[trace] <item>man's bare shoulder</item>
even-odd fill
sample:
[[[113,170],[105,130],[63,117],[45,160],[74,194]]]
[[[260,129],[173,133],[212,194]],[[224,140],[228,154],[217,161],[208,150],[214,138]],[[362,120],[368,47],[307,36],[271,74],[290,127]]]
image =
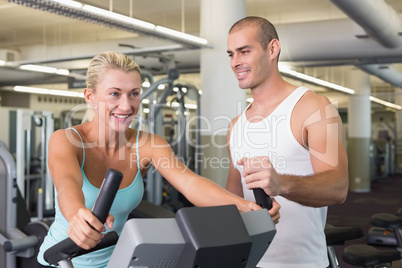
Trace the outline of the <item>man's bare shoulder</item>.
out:
[[[333,109],[334,107],[330,100],[326,97],[322,95],[320,95],[312,91],[307,91],[302,97],[296,105],[293,112],[293,116],[298,114],[302,116],[305,115],[307,116],[318,111],[318,110],[327,109]]]

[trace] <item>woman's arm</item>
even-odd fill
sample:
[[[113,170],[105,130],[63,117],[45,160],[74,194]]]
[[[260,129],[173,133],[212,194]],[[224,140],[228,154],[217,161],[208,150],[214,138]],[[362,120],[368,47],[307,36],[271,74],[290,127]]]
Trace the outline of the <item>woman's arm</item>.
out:
[[[188,168],[176,157],[169,144],[164,139],[157,135],[153,135],[147,144],[147,151],[150,156],[152,165],[180,192],[185,195],[190,202],[197,206],[211,206],[235,204],[240,211],[248,211],[261,209],[256,203],[245,200],[231,193],[210,180],[196,174]]]
[[[49,171],[57,191],[57,198],[60,209],[63,215],[69,223],[68,234],[73,241],[79,246],[85,249],[89,249],[95,246],[103,236],[100,232],[104,231],[104,225],[97,220],[89,209],[85,207],[85,199],[82,190],[83,181],[82,174],[80,169],[79,156],[82,151],[81,144],[77,135],[71,130],[58,130],[52,134],[49,140],[48,161]],[[71,139],[76,136],[77,142]]]

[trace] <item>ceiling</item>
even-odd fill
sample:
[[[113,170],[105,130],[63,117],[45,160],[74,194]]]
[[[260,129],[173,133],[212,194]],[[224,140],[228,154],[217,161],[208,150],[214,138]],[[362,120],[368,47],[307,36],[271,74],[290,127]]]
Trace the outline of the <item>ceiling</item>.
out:
[[[165,73],[170,58],[174,57],[175,66],[183,73],[197,73],[199,69],[199,50],[169,50],[176,43],[151,37],[145,37],[141,34],[119,30],[100,25],[39,10],[5,1],[0,0],[0,61],[5,50],[16,51],[17,65],[25,63],[35,63],[67,69],[84,69],[88,64],[88,59],[106,48],[126,52],[131,52],[142,67],[147,69],[156,74]],[[198,36],[200,31],[200,0],[88,0],[80,2],[166,27]],[[329,0],[246,0],[247,14],[265,17],[275,25],[290,24],[299,24],[305,22],[322,22],[349,18]],[[0,72],[0,88],[7,89],[14,85],[58,84],[60,88],[67,88],[67,78],[63,76],[45,74],[20,70],[13,67],[1,67]],[[298,62],[298,67],[301,71],[323,79],[329,78],[336,83],[342,84],[346,75],[350,70],[351,66],[347,64],[327,64],[323,62],[315,65],[307,64],[303,68],[303,62]],[[395,103],[395,96],[400,95],[400,88],[391,85],[375,76],[371,76],[372,95]],[[398,14],[402,13],[402,0],[385,0]],[[340,100],[346,95],[318,87],[312,88],[330,96],[336,96]],[[153,52],[144,53],[143,49],[151,47],[161,48],[163,46],[167,47],[165,51],[161,49]],[[402,62],[396,61],[391,64],[397,70],[402,72]],[[383,106],[374,106],[381,110]]]

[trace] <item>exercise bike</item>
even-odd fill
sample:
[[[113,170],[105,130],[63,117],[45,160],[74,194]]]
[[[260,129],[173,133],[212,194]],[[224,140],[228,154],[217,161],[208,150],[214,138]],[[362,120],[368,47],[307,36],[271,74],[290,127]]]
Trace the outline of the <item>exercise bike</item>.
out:
[[[107,266],[108,268],[117,267],[143,268],[148,267],[176,267],[180,268],[195,267],[200,268],[241,267],[254,268],[267,250],[276,232],[274,224],[267,210],[272,207],[271,200],[262,189],[253,189],[258,204],[265,209],[243,213],[239,213],[235,205],[211,207],[196,207],[182,208],[176,214],[175,218],[157,219],[131,219],[126,222],[119,238],[116,232],[109,232],[96,247],[88,251],[79,248],[69,237],[45,251],[44,258],[49,264],[58,265],[63,268],[72,268],[72,258],[100,249],[116,245]],[[109,169],[106,175],[93,209],[93,214],[104,224],[123,175],[115,170]]]
[[[384,228],[394,233],[395,238],[397,243],[397,249],[393,250],[380,250],[372,246],[363,244],[356,245],[352,245],[345,248],[343,254],[343,259],[346,263],[357,266],[368,268],[375,268],[392,267],[392,262],[394,261],[401,260],[402,256],[402,215],[395,215],[387,213],[377,213],[372,216],[371,221],[372,225],[379,227]]]
[[[16,182],[16,172],[15,161],[13,157],[2,142],[0,142],[0,215],[2,215],[0,218],[0,267],[12,268],[19,267],[33,267],[36,262],[36,256],[40,245],[48,230],[48,225],[41,221],[36,221],[30,222],[29,217],[29,213],[25,212],[25,208],[18,208],[18,200],[23,198],[19,194]],[[17,216],[18,211],[22,214],[26,214],[23,221],[22,219],[18,225]]]
[[[336,254],[334,246],[345,245],[346,241],[347,241],[363,237],[364,235],[362,229],[357,227],[337,227],[327,223],[324,230],[326,238],[328,257],[330,265],[329,268],[340,268],[340,266]]]

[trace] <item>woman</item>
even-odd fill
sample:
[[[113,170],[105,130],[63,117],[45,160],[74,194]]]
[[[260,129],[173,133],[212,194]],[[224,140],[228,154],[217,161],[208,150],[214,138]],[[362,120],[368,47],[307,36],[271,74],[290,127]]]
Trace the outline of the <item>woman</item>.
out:
[[[144,189],[142,180],[151,164],[179,191],[185,195],[189,201],[198,206],[207,206],[235,204],[241,212],[260,209],[255,203],[239,198],[220,187],[211,181],[195,174],[177,159],[169,145],[161,136],[128,128],[140,106],[140,90],[142,82],[139,67],[132,59],[121,53],[108,51],[95,56],[91,62],[87,72],[87,87],[84,92],[86,102],[95,112],[94,119],[70,129],[55,131],[49,141],[48,166],[57,192],[56,205],[56,219],[44,241],[37,258],[41,265],[48,265],[43,259],[43,254],[46,249],[68,236],[81,248],[90,249],[100,241],[107,228],[120,233],[129,213],[138,205],[142,198]],[[97,220],[90,212],[106,172],[110,167],[122,172],[124,176],[109,215],[106,220],[106,227]],[[113,249],[108,248],[73,259],[74,267],[102,267],[106,265]],[[276,202],[270,212],[275,222],[279,219],[279,206]]]

